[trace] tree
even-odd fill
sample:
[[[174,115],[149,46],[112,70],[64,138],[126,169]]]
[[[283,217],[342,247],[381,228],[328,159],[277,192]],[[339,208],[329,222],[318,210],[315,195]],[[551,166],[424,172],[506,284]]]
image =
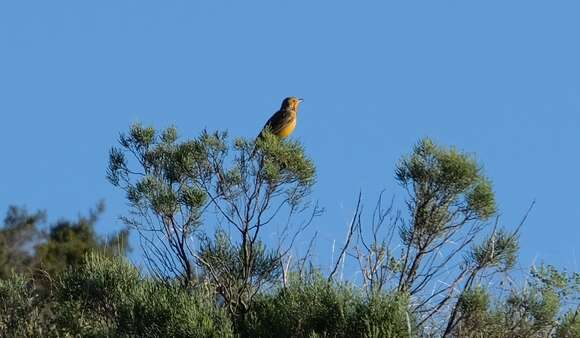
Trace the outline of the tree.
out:
[[[5,279],[14,272],[18,273],[29,272],[28,270],[38,262],[34,254],[34,247],[41,238],[41,234],[37,226],[46,220],[46,212],[39,211],[30,215],[25,208],[21,208],[14,206],[10,206],[5,217],[3,226],[0,229],[0,279]]]
[[[46,212],[40,211],[30,214],[25,208],[9,207],[3,226],[0,230],[0,278],[6,278],[15,273],[23,273],[36,274],[42,272],[52,276],[60,273],[70,266],[76,266],[82,261],[85,254],[91,251],[98,251],[107,255],[123,255],[129,250],[128,241],[128,233],[126,229],[113,234],[107,240],[96,234],[94,228],[99,216],[104,210],[104,204],[100,203],[95,211],[90,211],[88,217],[80,216],[78,220],[72,221],[62,219],[51,225],[46,229],[42,229],[41,225],[46,221]]]
[[[530,338],[553,337],[577,337],[580,327],[578,316],[580,295],[580,274],[556,270],[553,266],[543,265],[537,268],[532,268],[522,287],[518,287],[514,282],[503,292],[497,289],[491,289],[486,286],[481,286],[463,293],[459,301],[457,314],[458,322],[449,334],[454,337]]]
[[[384,289],[409,295],[411,299],[411,309],[417,316],[419,326],[430,323],[445,335],[449,334],[458,323],[458,300],[467,292],[474,292],[483,278],[490,278],[494,273],[508,271],[515,262],[518,246],[517,235],[519,228],[512,232],[501,229],[497,223],[489,222],[496,211],[495,200],[490,181],[484,176],[481,168],[470,155],[436,145],[430,139],[423,139],[415,147],[410,155],[403,157],[396,167],[395,178],[407,194],[406,204],[408,217],[396,212],[392,202],[388,207],[384,207],[381,195],[373,213],[369,234],[362,228],[360,198],[349,231],[348,242],[355,236],[349,255],[357,258],[362,273],[364,285],[370,293],[380,292]],[[395,248],[400,248],[400,254],[395,253]],[[397,233],[399,241],[393,240]]]
[[[108,170],[110,183],[126,191],[132,215],[122,218],[140,233],[147,261],[152,272],[159,278],[179,277],[185,285],[191,285],[199,278],[214,285],[232,314],[239,316],[247,312],[253,298],[262,286],[278,279],[282,259],[298,235],[320,211],[316,206],[311,207],[306,199],[316,178],[314,164],[306,158],[299,143],[281,140],[267,132],[255,142],[239,138],[229,145],[226,133],[218,132],[211,134],[205,131],[195,139],[178,142],[176,128],[168,128],[158,133],[152,128],[134,124],[128,134],[121,134],[119,141],[120,147],[111,149]],[[261,237],[264,227],[278,225],[280,240],[273,249],[267,250]],[[294,216],[307,212],[306,217],[297,223],[292,223]]]
[[[40,243],[36,246],[36,254],[39,268],[45,271],[52,276],[60,273],[71,266],[77,266],[82,263],[86,254],[95,251],[104,255],[113,256],[117,255],[124,256],[129,249],[128,238],[128,229],[124,229],[105,238],[100,237],[96,234],[94,229],[100,215],[104,210],[104,204],[100,203],[95,210],[91,210],[88,217],[81,216],[74,222],[67,220],[60,220],[50,227],[44,241]]]
[[[336,264],[325,278],[306,256],[292,266],[286,254],[296,238],[320,211],[307,201],[314,179],[314,168],[296,142],[283,141],[267,133],[258,141],[237,140],[230,144],[224,133],[203,134],[190,141],[178,142],[173,127],[159,133],[137,125],[121,138],[121,148],[111,150],[109,180],[126,191],[133,212],[124,219],[139,231],[154,275],[144,275],[121,256],[125,252],[126,230],[106,240],[95,234],[94,226],[102,207],[75,221],[62,220],[43,230],[39,227],[46,217],[41,211],[30,215],[25,209],[10,208],[0,233],[1,276],[0,281],[0,332],[5,336],[174,336],[255,337],[283,336],[296,337],[373,337],[576,338],[580,332],[580,274],[558,270],[550,265],[534,266],[526,278],[513,277],[511,270],[516,261],[519,232],[530,210],[514,230],[507,231],[500,226],[491,185],[473,156],[423,140],[397,164],[396,178],[406,193],[406,211],[397,210],[394,198],[387,204],[380,195],[367,228],[361,194]],[[348,256],[359,261],[363,285],[334,280]],[[58,276],[47,289],[32,272],[42,269]],[[263,240],[267,230],[274,230],[280,241],[273,244]]]

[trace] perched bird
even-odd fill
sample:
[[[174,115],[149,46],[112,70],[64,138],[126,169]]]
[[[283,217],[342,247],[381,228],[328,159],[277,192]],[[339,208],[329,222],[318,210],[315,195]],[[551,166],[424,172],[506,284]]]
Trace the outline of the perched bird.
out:
[[[294,130],[297,123],[297,115],[299,104],[304,100],[296,97],[286,97],[283,101],[280,109],[271,116],[264,126],[257,138],[258,139],[262,138],[265,130],[269,130],[273,134],[281,138],[287,138]],[[252,157],[256,154],[257,148],[253,148]]]
[[[264,130],[269,129],[271,133],[281,138],[286,138],[294,131],[297,121],[297,115],[299,104],[304,100],[296,97],[286,97],[283,101],[280,109],[270,117],[271,118],[267,121],[258,137],[261,137]]]

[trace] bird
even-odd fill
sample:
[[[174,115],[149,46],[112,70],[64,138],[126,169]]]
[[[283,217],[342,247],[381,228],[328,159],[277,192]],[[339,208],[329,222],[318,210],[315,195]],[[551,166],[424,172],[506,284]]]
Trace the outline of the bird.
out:
[[[270,132],[280,138],[287,138],[294,130],[297,123],[297,115],[299,106],[303,99],[295,97],[286,97],[283,101],[279,110],[273,114],[264,126],[258,137],[262,137],[265,130],[269,129]]]
[[[303,99],[291,96],[284,99],[279,110],[272,115],[265,124],[257,138],[257,140],[262,138],[266,130],[280,138],[287,138],[294,130],[297,123],[297,114],[300,103],[304,101]],[[255,147],[252,156],[254,155],[257,149]]]

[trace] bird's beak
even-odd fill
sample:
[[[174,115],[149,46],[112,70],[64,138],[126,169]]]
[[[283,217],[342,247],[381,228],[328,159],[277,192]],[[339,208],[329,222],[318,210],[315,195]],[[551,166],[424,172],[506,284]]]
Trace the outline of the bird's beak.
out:
[[[299,98],[298,100],[300,103],[304,101],[304,99],[303,98]]]

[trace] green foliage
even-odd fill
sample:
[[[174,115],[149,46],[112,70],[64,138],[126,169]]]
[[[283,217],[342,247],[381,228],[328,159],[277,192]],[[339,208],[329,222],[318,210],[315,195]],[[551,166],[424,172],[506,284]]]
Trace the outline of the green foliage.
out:
[[[68,271],[63,277],[55,296],[59,305],[56,311],[56,320],[62,333],[68,335],[93,336],[184,337],[232,337],[230,321],[223,311],[217,308],[210,293],[203,289],[184,289],[172,284],[165,284],[143,279],[135,267],[120,258],[111,258],[93,254],[86,257],[85,264],[76,269]]]
[[[195,139],[179,141],[176,128],[169,128],[159,132],[135,123],[127,134],[121,134],[119,141],[120,147],[111,149],[107,177],[112,184],[126,191],[132,215],[124,220],[140,232],[144,239],[147,261],[156,276],[163,278],[179,277],[184,284],[190,284],[200,277],[209,280],[218,289],[231,312],[239,316],[247,311],[253,297],[260,287],[277,279],[281,252],[287,252],[288,248],[265,249],[261,241],[260,233],[267,224],[277,222],[288,224],[294,215],[307,210],[307,197],[315,180],[315,169],[298,142],[282,140],[267,132],[256,141],[237,139],[231,145],[225,132],[209,133],[205,130]],[[213,233],[217,227],[208,227],[203,224],[218,224],[221,229],[234,230],[234,236]],[[202,276],[194,276],[194,265],[199,268]],[[287,213],[285,218],[276,218],[281,211]],[[293,238],[292,234],[285,233],[280,237]]]
[[[491,305],[489,290],[479,287],[468,290],[463,294],[459,302],[460,320],[452,336],[459,337],[471,336],[478,337],[506,338],[517,337],[525,338],[556,337],[576,337],[579,329],[577,310],[571,309],[566,313],[562,313],[564,309],[563,304],[570,299],[577,299],[579,292],[575,274],[571,275],[558,270],[551,266],[541,266],[531,271],[526,287],[520,290],[511,288],[507,297],[503,298],[496,297],[495,303]]]
[[[252,319],[249,336],[256,336],[263,337],[269,334],[279,337],[308,337],[312,332],[324,337],[336,337],[345,336],[347,331],[349,322],[354,315],[356,301],[352,291],[344,287],[336,287],[319,277],[314,277],[312,281],[294,281],[286,288],[282,288],[276,294],[262,296],[256,303],[253,312],[251,313]]]
[[[454,335],[460,337],[470,332],[476,332],[481,328],[487,326],[490,319],[489,311],[490,301],[490,296],[486,289],[481,286],[476,287],[465,291],[461,296],[457,304],[461,319]]]
[[[41,239],[41,233],[37,226],[45,221],[46,217],[45,213],[40,211],[33,214],[29,214],[26,209],[10,206],[4,220],[4,224],[0,229],[0,279],[8,278],[15,272],[19,273],[30,272],[31,267],[37,263],[37,258],[34,254],[32,249]]]
[[[509,233],[501,229],[499,229],[490,235],[481,243],[473,246],[466,261],[475,266],[475,269],[480,269],[494,267],[498,268],[499,271],[505,272],[512,268],[516,261],[519,245],[517,236],[513,233]]]
[[[223,231],[217,230],[214,239],[206,238],[202,240],[199,252],[200,258],[211,270],[213,280],[218,282],[217,286],[230,312],[238,315],[238,310],[247,311],[250,304],[250,296],[256,293],[261,286],[267,283],[272,285],[277,283],[280,273],[279,255],[272,251],[267,251],[263,243],[258,241],[250,245],[255,257],[248,264],[244,263],[245,255],[242,246],[231,242],[231,238]],[[244,283],[242,277],[245,273],[249,273],[249,279],[257,282],[252,284]],[[243,270],[248,268],[248,272]]]
[[[227,134],[218,132],[211,134],[205,131],[197,138],[179,143],[176,128],[169,128],[158,133],[152,128],[134,124],[127,135],[122,134],[119,141],[121,148],[113,148],[110,153],[109,166],[107,176],[112,184],[128,189],[130,200],[136,207],[150,207],[159,214],[171,214],[184,202],[188,201],[188,207],[201,208],[206,203],[207,185],[213,179],[219,179],[223,192],[233,192],[245,189],[251,176],[259,175],[266,179],[272,189],[284,184],[297,183],[295,188],[303,190],[312,187],[315,177],[315,169],[313,163],[305,157],[301,144],[295,141],[284,141],[269,133],[257,141],[262,157],[258,163],[263,163],[263,169],[258,174],[255,167],[249,163],[251,158],[249,154],[254,147],[253,143],[243,139],[236,140],[231,148],[237,153],[229,169],[226,157],[231,150],[227,142]],[[131,174],[136,173],[130,169],[126,156],[127,152],[135,156],[139,163],[141,178],[131,182]],[[183,188],[191,192],[196,198],[179,199]]]
[[[123,230],[111,236],[106,240],[99,237],[95,232],[94,228],[99,216],[104,210],[104,205],[100,204],[95,211],[91,211],[88,217],[80,217],[77,221],[73,222],[66,220],[59,221],[49,229],[48,234],[45,241],[37,245],[36,250],[36,254],[40,263],[40,268],[52,275],[57,275],[70,266],[76,266],[83,262],[84,257],[87,253],[95,251],[107,255],[124,255],[128,248],[128,229]]]
[[[404,297],[383,295],[379,294],[367,297],[351,286],[337,284],[328,281],[315,274],[304,280],[298,279],[294,280],[286,287],[280,289],[272,294],[261,295],[249,315],[245,336],[250,337],[410,337],[411,322],[407,310],[407,301]]]
[[[50,305],[49,301],[45,298],[36,290],[30,278],[23,275],[14,274],[0,280],[0,335],[3,337],[47,337],[54,329],[49,318],[49,313],[48,309]]]
[[[373,215],[371,242],[363,242],[359,209],[351,230],[359,233],[362,244],[345,253],[361,260],[366,289],[324,278],[318,272],[305,275],[290,269],[285,285],[280,282],[282,247],[268,248],[261,239],[260,229],[277,219],[278,212],[287,207],[284,224],[307,205],[306,199],[315,181],[315,168],[298,142],[279,139],[266,131],[256,140],[236,139],[231,145],[225,133],[203,133],[193,140],[180,141],[175,127],[160,131],[136,124],[119,139],[120,148],[111,149],[108,172],[110,182],[126,191],[133,218],[124,219],[139,231],[150,231],[159,236],[146,254],[153,254],[165,269],[151,270],[156,278],[147,277],[121,256],[127,251],[127,230],[103,240],[93,229],[102,207],[75,221],[61,220],[43,232],[38,227],[45,219],[44,212],[31,213],[11,206],[0,230],[0,337],[60,337],[64,336],[115,337],[402,337],[426,336],[506,338],[575,338],[580,336],[580,274],[561,271],[549,265],[533,268],[523,287],[503,283],[506,290],[493,287],[493,272],[509,273],[517,259],[519,229],[512,233],[495,226],[490,234],[482,231],[496,212],[493,188],[472,156],[442,147],[425,138],[397,165],[396,178],[408,193],[409,220],[395,216],[385,239],[378,233],[388,214],[378,205]],[[390,240],[398,227],[403,246],[391,247]],[[281,240],[295,236],[282,230]],[[447,284],[440,279],[455,273]],[[369,254],[356,256],[364,246]]]
[[[549,289],[556,293],[563,298],[568,298],[576,302],[580,301],[580,273],[576,272],[570,273],[556,269],[553,265],[541,265],[531,270],[532,284],[533,286],[540,289]]]
[[[383,269],[397,276],[397,290],[421,299],[413,310],[423,314],[419,322],[436,321],[436,312],[449,309],[449,320],[447,324],[435,323],[434,327],[445,325],[444,334],[449,334],[456,323],[462,293],[471,289],[485,271],[491,272],[506,271],[513,267],[517,258],[518,240],[516,234],[495,228],[480,244],[476,241],[483,237],[489,220],[496,212],[495,198],[490,181],[484,176],[483,171],[472,155],[437,145],[427,138],[421,140],[414,148],[411,154],[402,158],[396,167],[395,178],[407,193],[407,204],[409,218],[391,226],[397,227],[403,248],[401,255],[394,269]],[[446,275],[447,280],[441,281],[441,275]],[[457,266],[448,270],[446,266]],[[451,296],[435,297],[446,294]],[[394,249],[384,248],[388,252]],[[462,297],[472,297],[468,294]]]
[[[104,210],[104,204],[100,203],[95,210],[90,212],[88,217],[79,217],[77,221],[61,220],[49,226],[48,230],[41,230],[40,225],[46,220],[46,214],[40,211],[32,214],[28,213],[25,208],[10,207],[5,218],[3,227],[0,228],[0,279],[10,276],[11,272],[55,275],[63,271],[68,267],[78,265],[82,260],[84,255],[91,251],[97,251],[109,255],[124,255],[129,248],[128,243],[128,230],[123,230],[112,235],[107,240],[97,235],[95,231],[95,226],[99,216]]]
[[[472,157],[453,149],[447,149],[437,146],[429,139],[423,139],[415,147],[411,155],[402,159],[396,169],[396,179],[402,186],[412,189],[416,202],[426,205],[438,205],[450,207],[458,205],[465,215],[485,220],[495,213],[496,209],[494,195],[489,180],[482,175],[480,167]],[[432,216],[423,222],[431,223],[440,226],[448,220],[451,215],[450,211]]]
[[[348,337],[354,337],[357,335],[367,338],[377,338],[381,337],[388,338],[395,338],[414,337],[415,327],[414,315],[411,312],[408,305],[409,303],[408,297],[398,294],[392,294],[376,293],[357,306],[357,317],[354,325]]]
[[[556,332],[555,337],[560,338],[573,338],[580,337],[580,309],[575,309],[577,310],[572,310],[566,313],[562,318],[561,323]]]
[[[332,283],[315,273],[304,279],[292,278],[288,286],[269,293],[261,293],[256,300],[255,305],[239,324],[235,327],[225,310],[217,305],[213,291],[205,287],[185,288],[175,283],[161,283],[141,276],[137,269],[122,258],[90,254],[79,267],[66,271],[54,286],[52,296],[39,293],[29,276],[15,275],[0,281],[0,328],[2,336],[13,337],[81,336],[98,337],[110,336],[121,337],[351,337],[413,337],[421,333],[409,308],[408,298],[400,295],[381,293],[366,295],[353,285]],[[562,280],[570,280],[568,276],[563,279],[558,277],[545,279],[534,277],[528,283],[535,286],[512,294],[504,300],[496,298],[495,304],[488,290],[480,285],[463,293],[458,303],[460,321],[450,335],[454,337],[523,338],[549,337],[566,338],[577,337],[580,328],[577,310],[572,309],[557,319],[563,298],[549,285],[563,287]],[[548,276],[565,276],[556,270],[547,267]]]
[[[264,161],[264,176],[268,181],[273,183],[299,181],[304,187],[311,187],[315,181],[315,168],[312,162],[305,157],[303,148],[298,141],[287,141],[281,139],[267,131],[256,141],[256,147],[261,150]],[[237,143],[242,150],[245,144],[246,148],[249,145],[242,140]]]

